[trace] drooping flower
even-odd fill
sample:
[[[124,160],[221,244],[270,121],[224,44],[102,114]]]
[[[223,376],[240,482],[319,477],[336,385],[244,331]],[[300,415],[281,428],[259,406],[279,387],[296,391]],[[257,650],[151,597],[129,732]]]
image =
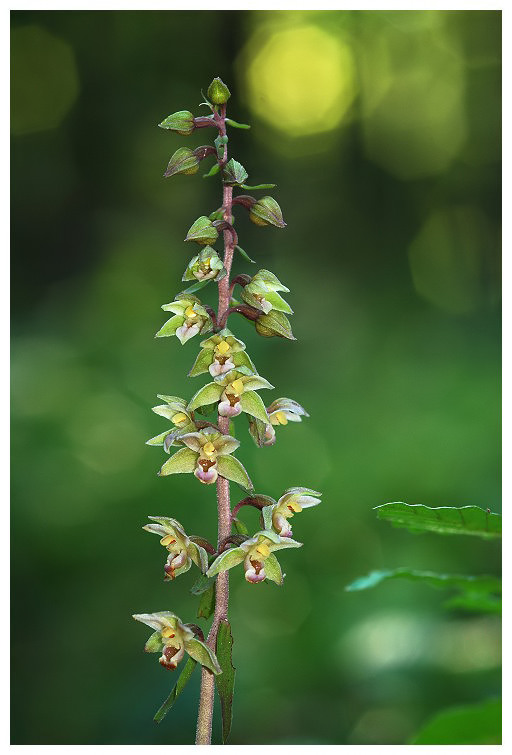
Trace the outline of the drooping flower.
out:
[[[165,580],[171,580],[189,570],[193,562],[199,567],[202,573],[206,572],[208,565],[208,560],[206,552],[201,546],[190,540],[180,523],[173,518],[149,516],[152,522],[143,526],[144,530],[160,535],[160,544],[166,548],[169,553],[164,569],[165,575]]]
[[[292,537],[292,529],[288,520],[297,513],[300,513],[303,509],[319,505],[321,493],[304,487],[293,487],[286,490],[276,503],[263,507],[262,512],[263,520],[266,528],[269,529],[273,528],[281,537],[288,538]]]
[[[182,473],[193,473],[198,480],[206,485],[215,483],[219,475],[240,485],[247,490],[252,490],[253,486],[245,469],[239,460],[231,456],[232,452],[238,448],[240,442],[232,437],[217,431],[213,427],[208,427],[203,430],[190,433],[180,436],[180,442],[186,446],[178,451],[166,461],[159,472],[160,476]]]
[[[282,284],[274,274],[267,270],[260,270],[243,289],[241,296],[244,301],[251,306],[267,314],[272,310],[293,314],[293,311],[288,304],[277,292],[280,291],[289,292],[288,288]]]
[[[302,417],[309,417],[307,411],[297,402],[288,398],[280,398],[273,401],[266,409],[270,421],[264,425],[250,418],[249,431],[255,442],[259,447],[271,445],[275,444],[276,436],[274,426],[283,426],[288,424],[288,422],[301,422]]]
[[[186,281],[194,280],[201,281],[213,280],[217,282],[228,274],[216,250],[210,246],[206,246],[200,252],[191,259],[181,280]]]
[[[210,317],[198,298],[191,294],[179,293],[173,302],[162,306],[162,310],[173,312],[174,316],[169,319],[156,334],[155,338],[176,335],[182,344],[183,344],[195,335],[206,333],[212,330],[212,322]]]
[[[200,216],[192,225],[187,233],[185,241],[194,241],[201,245],[209,245],[215,243],[218,238],[218,232],[211,219],[206,216]]]
[[[193,421],[191,414],[187,409],[187,402],[180,397],[170,396],[159,394],[158,397],[167,403],[166,404],[153,407],[152,411],[172,422],[173,427],[148,440],[146,444],[154,446],[163,446],[165,451],[169,452],[170,446],[178,444],[178,438],[184,434],[195,431],[196,427]]]
[[[268,417],[263,401],[255,391],[265,388],[274,388],[267,380],[258,375],[246,374],[249,370],[241,366],[238,370],[233,370],[222,376],[214,382],[208,384],[199,390],[193,397],[188,406],[189,411],[218,402],[218,413],[222,416],[233,417],[239,415],[242,411],[267,423]]]
[[[222,673],[221,669],[215,654],[205,643],[198,639],[190,625],[183,624],[179,618],[171,612],[164,611],[150,614],[134,614],[133,618],[155,630],[146,643],[145,652],[161,652],[159,663],[168,670],[174,671],[178,664],[183,658],[186,652],[196,661],[207,668],[215,674]]]
[[[242,341],[234,337],[229,329],[225,329],[201,342],[201,349],[192,368],[189,373],[190,377],[199,375],[208,371],[212,377],[217,378],[236,368],[244,367],[256,375],[257,371],[249,355],[245,352],[246,346]]]
[[[285,548],[299,548],[303,544],[289,538],[282,538],[271,529],[267,529],[258,532],[251,538],[244,541],[238,547],[229,549],[220,554],[212,564],[206,573],[210,578],[243,562],[246,582],[255,583],[261,582],[266,578],[281,586],[283,582],[283,575],[278,561],[272,552]]]

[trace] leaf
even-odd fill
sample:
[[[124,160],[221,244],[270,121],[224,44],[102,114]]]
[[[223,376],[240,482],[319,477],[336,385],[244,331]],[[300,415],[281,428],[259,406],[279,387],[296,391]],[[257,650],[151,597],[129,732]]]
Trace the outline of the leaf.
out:
[[[240,397],[240,403],[243,410],[245,412],[265,423],[269,423],[269,419],[263,402],[260,396],[255,391],[245,391]]]
[[[501,593],[501,580],[493,576],[475,576],[440,574],[428,571],[418,571],[402,567],[392,570],[373,571],[366,576],[358,578],[345,587],[345,591],[357,591],[370,588],[390,579],[404,578],[413,581],[420,581],[437,588],[452,588],[467,592],[484,593]]]
[[[248,176],[247,172],[242,164],[232,158],[231,158],[224,168],[224,183],[227,185],[237,186],[242,184],[246,180]]]
[[[409,744],[418,745],[462,745],[501,744],[501,729],[502,721],[500,700],[488,700],[477,704],[448,708],[438,713],[410,740]]]
[[[232,456],[219,456],[217,460],[217,468],[220,475],[240,485],[244,490],[249,491],[254,490],[253,485],[245,469],[239,460]]]
[[[215,654],[205,643],[196,638],[188,640],[184,642],[186,652],[195,660],[215,674],[221,674],[222,672]]]
[[[251,127],[250,125],[246,124],[239,123],[229,118],[225,118],[225,123],[233,127],[241,129],[250,129]]]
[[[247,190],[271,189],[277,186],[278,185],[271,183],[267,183],[269,184],[260,184],[251,186],[246,184],[241,184],[240,188]]]
[[[223,387],[217,383],[211,382],[197,391],[192,398],[187,408],[189,412],[192,411],[196,408],[218,402],[223,391]]]
[[[255,264],[255,260],[251,259],[249,256],[240,246],[236,245],[235,248],[241,255],[245,260],[251,263]]]
[[[215,163],[211,168],[209,172],[203,174],[203,178],[210,177],[215,175],[219,172],[220,168],[218,163]]]
[[[223,673],[215,677],[215,681],[221,704],[222,722],[222,741],[225,745],[230,734],[232,719],[232,706],[234,690],[235,676],[235,669],[232,662],[232,653],[233,639],[229,622],[226,620],[220,620],[216,643],[217,658]]]
[[[502,611],[502,600],[494,595],[479,593],[467,593],[465,594],[457,595],[443,603],[443,607],[448,610],[462,611],[476,613],[483,613],[501,615]]]
[[[178,697],[184,689],[192,674],[196,665],[196,661],[190,657],[187,660],[179,677],[168,698],[164,702],[154,716],[154,721],[159,724],[171,708]]]
[[[207,621],[214,612],[215,608],[215,586],[216,585],[212,584],[206,591],[201,594],[197,614],[197,618],[203,618]]]
[[[433,508],[420,504],[408,504],[401,502],[392,502],[375,507],[379,519],[391,521],[394,526],[407,528],[412,532],[432,531],[441,534],[458,534],[475,535],[485,538],[492,538],[501,537],[501,515],[490,512],[475,506],[455,507],[441,507]]]
[[[159,476],[166,476],[172,474],[189,473],[193,472],[196,466],[196,462],[198,457],[197,453],[188,448],[183,448],[179,450],[164,463],[159,472]]]
[[[211,279],[208,279],[204,280],[198,281],[183,291],[183,293],[187,294],[188,293],[193,293],[203,288],[209,283]]]

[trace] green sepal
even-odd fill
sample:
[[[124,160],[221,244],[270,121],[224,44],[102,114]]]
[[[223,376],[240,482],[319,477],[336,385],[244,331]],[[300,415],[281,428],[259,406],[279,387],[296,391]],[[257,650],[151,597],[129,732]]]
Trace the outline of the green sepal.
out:
[[[230,625],[228,621],[224,619],[220,621],[216,641],[216,655],[223,673],[215,677],[215,681],[221,704],[222,724],[222,743],[226,744],[230,733],[232,721],[232,707],[235,678],[235,669],[232,662],[232,653],[233,639]]]
[[[232,523],[234,526],[237,533],[244,535],[248,535],[249,531],[245,524],[239,519],[237,518],[232,518]]]
[[[257,373],[257,370],[252,360],[246,351],[241,351],[233,353],[232,359],[233,363],[237,369],[244,368],[249,370],[253,373]]]
[[[240,398],[240,403],[243,411],[268,424],[269,421],[265,406],[260,396],[255,391],[244,391]]]
[[[172,428],[146,441],[146,445],[157,446],[163,446],[165,439],[175,428]]]
[[[212,279],[208,279],[204,280],[198,281],[186,289],[185,289],[183,293],[193,293],[205,287]]]
[[[151,653],[162,652],[163,644],[160,631],[155,631],[148,639],[146,643],[144,648],[145,652]]]
[[[250,125],[246,124],[239,123],[230,118],[226,118],[224,122],[232,127],[242,129],[250,129],[251,127]]]
[[[183,323],[185,319],[183,315],[176,314],[164,323],[164,324],[160,329],[155,335],[155,337],[164,337],[171,336],[175,335],[176,331]]]
[[[209,218],[205,216],[200,216],[192,225],[188,231],[185,241],[194,241],[197,243],[204,245],[212,244],[216,242],[218,238],[218,232]]]
[[[160,476],[166,476],[171,474],[192,473],[195,469],[198,455],[199,454],[186,447],[179,450],[164,463],[158,474]]]
[[[188,374],[189,377],[193,377],[208,372],[208,368],[212,362],[213,358],[214,350],[212,349],[203,348],[200,351],[191,369]]]
[[[192,411],[198,407],[200,407],[218,402],[223,391],[223,387],[217,383],[211,382],[199,389],[192,398],[187,408],[189,412]]]
[[[274,505],[268,505],[261,510],[261,514],[263,522],[263,526],[265,530],[272,530],[273,527],[272,516]]]
[[[281,586],[283,583],[283,576],[281,568],[279,563],[275,555],[272,553],[265,559],[264,566],[265,571],[266,575],[266,578],[272,581]]]
[[[258,448],[261,448],[268,445],[266,436],[268,424],[256,419],[251,417],[249,421],[249,432],[255,443]]]
[[[244,561],[247,554],[245,550],[239,547],[235,548],[232,548],[225,551],[218,556],[210,566],[206,574],[210,577],[214,577],[219,573],[231,569]]]
[[[211,671],[215,674],[220,674],[222,671],[215,654],[207,645],[198,639],[194,638],[184,642],[186,652],[196,661]]]
[[[177,174],[194,175],[198,170],[200,159],[195,155],[194,151],[187,147],[181,147],[173,153],[170,159],[164,175],[167,178]]]
[[[250,207],[249,214],[250,219],[257,225],[263,226],[270,225],[280,228],[286,227],[280,206],[274,198],[270,196],[266,196],[256,202]]]
[[[205,549],[196,543],[191,540],[187,549],[189,555],[193,562],[196,564],[203,574],[205,574],[207,570],[208,566],[208,557]]]
[[[236,458],[232,456],[220,456],[217,460],[217,468],[219,475],[241,486],[245,491],[252,491],[254,488],[252,483],[242,463]]]
[[[178,697],[181,693],[188,682],[196,666],[196,662],[193,658],[189,657],[186,662],[180,675],[170,694],[156,713],[153,720],[159,724],[171,708]]]

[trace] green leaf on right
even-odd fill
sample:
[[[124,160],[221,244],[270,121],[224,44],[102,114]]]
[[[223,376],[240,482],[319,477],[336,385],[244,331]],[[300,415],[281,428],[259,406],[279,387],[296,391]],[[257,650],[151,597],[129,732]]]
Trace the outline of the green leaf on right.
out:
[[[232,719],[232,705],[234,689],[235,673],[235,669],[232,663],[232,651],[233,639],[229,622],[221,619],[217,636],[216,647],[216,653],[218,661],[223,672],[215,677],[215,682],[219,696],[221,705],[222,721],[222,741],[225,745],[230,734]]]
[[[404,527],[415,533],[430,531],[440,534],[457,534],[474,535],[488,539],[501,537],[502,527],[502,518],[500,514],[493,513],[476,506],[454,507],[440,507],[434,508],[419,504],[409,504],[402,502],[394,502],[381,505],[374,508],[379,519],[390,521],[396,527]]]
[[[480,745],[484,744],[495,745],[501,744],[501,729],[502,723],[501,700],[489,700],[481,703],[450,708],[436,714],[408,743],[414,745]]]
[[[183,690],[188,682],[193,672],[197,662],[189,656],[177,681],[170,694],[156,713],[153,720],[157,723],[161,722]]]

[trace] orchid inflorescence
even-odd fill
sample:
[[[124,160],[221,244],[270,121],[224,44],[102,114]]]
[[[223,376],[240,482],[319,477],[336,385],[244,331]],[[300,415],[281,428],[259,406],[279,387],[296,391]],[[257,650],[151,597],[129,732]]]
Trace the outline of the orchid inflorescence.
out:
[[[277,499],[254,493],[254,486],[243,464],[234,455],[241,442],[234,437],[234,418],[246,414],[249,433],[259,448],[276,442],[276,429],[309,416],[302,406],[290,398],[279,398],[266,405],[259,392],[275,387],[259,374],[243,343],[227,326],[228,318],[237,313],[254,324],[256,332],[265,337],[281,337],[295,341],[287,315],[294,314],[282,294],[290,291],[272,272],[261,268],[255,275],[241,274],[230,278],[235,250],[247,261],[253,262],[239,245],[233,211],[240,206],[257,226],[285,227],[281,209],[273,196],[257,199],[243,192],[233,197],[233,189],[254,190],[274,187],[274,183],[248,187],[245,167],[227,155],[227,127],[249,128],[226,117],[226,103],[231,93],[218,77],[210,86],[204,103],[212,114],[195,118],[189,111],[175,112],[158,125],[163,128],[186,136],[208,126],[218,132],[213,145],[178,149],[170,158],[164,177],[197,174],[201,161],[213,155],[215,163],[205,177],[221,174],[223,189],[223,206],[193,221],[184,241],[197,243],[202,249],[189,260],[182,281],[193,283],[161,308],[172,315],[156,333],[156,338],[176,336],[182,345],[198,335],[208,336],[200,341],[200,349],[188,376],[206,375],[211,379],[188,400],[173,395],[157,395],[162,402],[152,410],[168,421],[168,428],[146,442],[152,446],[160,446],[168,456],[157,473],[161,476],[189,473],[204,485],[216,484],[219,519],[218,541],[216,548],[204,537],[188,535],[180,522],[168,516],[150,516],[144,530],[158,535],[167,554],[163,576],[167,583],[196,566],[201,574],[190,592],[200,597],[198,617],[208,618],[213,614],[213,621],[207,640],[195,624],[185,624],[171,611],[137,614],[133,617],[155,630],[144,647],[149,652],[160,652],[160,665],[172,671],[186,655],[204,668],[199,711],[197,743],[210,743],[213,700],[212,674],[225,676],[222,684],[217,682],[223,717],[223,738],[225,742],[230,724],[233,669],[226,649],[228,596],[227,571],[242,564],[246,581],[253,585],[267,580],[282,586],[284,576],[275,552],[287,548],[298,548],[303,544],[293,539],[290,519],[296,514],[319,503],[321,493],[302,487],[290,487]],[[260,527],[252,536],[238,515],[243,506],[256,507],[260,513]],[[218,285],[217,312],[195,295],[212,281]],[[228,480],[240,486],[246,495],[231,509]],[[221,234],[224,240],[223,259],[214,247]],[[237,285],[240,289],[240,302],[232,297]]]

